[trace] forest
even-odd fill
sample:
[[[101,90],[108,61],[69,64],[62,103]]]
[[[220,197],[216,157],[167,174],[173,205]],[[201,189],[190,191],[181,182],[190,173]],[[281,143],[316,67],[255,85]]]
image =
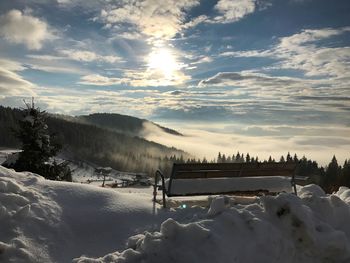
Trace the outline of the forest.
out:
[[[87,161],[102,166],[108,166],[120,171],[143,172],[153,175],[158,167],[168,172],[172,164],[170,159],[187,159],[190,155],[183,151],[146,140],[136,135],[132,135],[128,132],[119,132],[91,124],[75,121],[75,117],[48,114],[46,122],[50,133],[63,147],[61,154],[66,158],[76,161]],[[20,148],[21,146],[19,142],[14,135],[14,132],[18,127],[19,120],[23,117],[20,109],[14,109],[0,106],[0,147]],[[123,118],[124,127],[127,127],[127,121],[135,122],[134,118]],[[136,127],[132,124],[128,126]],[[136,129],[132,131],[135,133]]]

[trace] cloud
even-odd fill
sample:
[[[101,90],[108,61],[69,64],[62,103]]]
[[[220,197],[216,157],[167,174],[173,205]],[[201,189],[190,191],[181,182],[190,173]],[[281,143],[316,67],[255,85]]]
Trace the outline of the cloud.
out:
[[[28,49],[32,49],[36,50],[41,49],[44,41],[54,38],[53,37],[52,33],[49,31],[48,26],[45,22],[39,19],[28,14],[22,12],[18,10],[12,10],[7,13],[0,16],[0,36],[7,40],[9,42],[17,44],[22,44],[26,45]]]
[[[296,80],[288,77],[271,77],[260,73],[230,72],[220,72],[215,75],[205,80],[199,82],[198,86],[206,86],[210,85],[217,86],[248,86],[252,85],[267,86],[275,86],[292,84],[296,82]]]
[[[184,24],[183,27],[185,29],[195,27],[201,23],[206,22],[209,20],[209,17],[205,15],[201,15],[197,17],[196,17],[190,21]]]
[[[345,27],[336,29],[331,28],[315,29],[306,29],[290,36],[279,38],[277,43],[271,49],[267,50],[232,51],[220,53],[220,56],[247,57],[268,57],[278,60],[270,69],[287,69],[300,70],[308,77],[320,77],[327,78],[331,77],[336,78],[350,78],[350,47],[329,47],[324,45],[322,42],[331,38],[345,34],[349,34],[350,30],[350,27]]]
[[[256,8],[256,3],[255,5],[256,0],[219,0],[217,4],[216,4],[214,8],[221,14],[213,19],[213,22],[226,23],[236,22],[237,21],[241,19],[247,15],[254,12]]]
[[[68,49],[70,50],[67,49],[63,50],[58,51],[67,58],[78,61],[86,62],[99,61],[109,63],[121,62],[121,58],[117,56],[113,55],[101,55],[91,51],[78,50]]]
[[[350,27],[344,27],[346,28],[334,29],[329,28],[310,30],[304,30],[301,32],[288,37],[281,38],[278,45],[273,50],[271,54],[284,61],[277,65],[282,68],[295,69],[304,71],[306,76],[343,77],[350,77],[350,47],[323,47],[321,41],[336,36],[341,35],[350,31]]]
[[[350,27],[334,29],[330,28],[316,29],[306,29],[293,35],[277,39],[277,43],[267,50],[232,51],[223,53],[219,56],[250,57],[264,57],[273,59],[270,66],[266,66],[258,71],[230,72],[221,72],[199,82],[198,86],[208,90],[212,87],[230,88],[243,92],[252,99],[259,100],[265,100],[265,106],[262,111],[268,114],[277,114],[286,115],[288,111],[281,109],[277,112],[274,107],[278,101],[283,101],[291,104],[289,108],[304,110],[312,122],[331,121],[342,123],[349,123],[348,112],[350,106],[349,95],[350,65],[350,47],[329,45],[333,37],[349,34]],[[301,77],[290,77],[272,76],[276,74],[283,74],[283,70],[292,70]],[[291,116],[294,120],[298,116]]]
[[[174,86],[183,84],[183,83],[191,78],[180,71],[174,71],[170,78],[165,77],[163,73],[159,70],[155,69],[148,69],[144,71],[136,70],[126,70],[121,78],[110,77],[104,76],[98,74],[94,74],[83,76],[79,84],[87,85],[106,86],[119,85],[123,84],[128,85],[133,87],[164,86]]]
[[[21,76],[14,72],[10,70],[4,68],[4,63],[0,62],[1,67],[0,68],[0,97],[13,96],[33,96],[35,95],[34,91],[35,85],[28,81],[22,78]],[[9,67],[13,70],[20,70],[23,68],[16,67],[18,68],[14,68],[14,63],[13,65]]]
[[[248,51],[229,51],[223,52],[218,55],[221,57],[268,57],[272,55],[270,50],[265,51],[261,50],[252,50]]]
[[[106,86],[117,85],[119,85],[126,81],[125,80],[120,78],[112,78],[104,76],[97,74],[89,74],[91,75],[86,75],[82,77],[80,82],[77,83],[85,85]]]
[[[12,60],[2,59],[0,57],[0,64],[1,68],[6,69],[10,71],[21,71],[27,68],[22,65],[22,64]]]
[[[200,56],[197,61],[189,63],[192,65],[195,65],[205,63],[209,63],[213,61],[213,58],[208,56]]]
[[[133,26],[135,30],[153,39],[169,40],[182,30],[185,18],[185,12],[194,6],[199,4],[199,0],[161,0],[163,1],[145,0],[140,1],[132,0],[123,0],[120,4],[101,11],[100,19],[108,24],[117,24],[115,25],[129,24]],[[128,31],[132,32],[132,28],[128,27]]]

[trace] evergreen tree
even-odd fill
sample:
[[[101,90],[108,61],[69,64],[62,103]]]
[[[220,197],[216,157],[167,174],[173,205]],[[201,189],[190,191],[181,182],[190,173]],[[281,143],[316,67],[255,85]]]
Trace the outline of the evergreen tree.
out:
[[[331,161],[326,169],[324,180],[324,187],[326,190],[326,191],[330,193],[336,190],[336,189],[339,185],[339,178],[341,170],[341,167],[339,167],[336,157],[334,155]]]
[[[240,162],[241,158],[241,156],[239,152],[239,150],[236,155],[236,159],[235,157],[236,162]]]
[[[246,163],[250,163],[251,159],[250,160],[250,156],[248,152],[245,159]]]
[[[50,140],[50,136],[48,132],[48,127],[45,122],[46,117],[46,113],[37,108],[36,109],[33,100],[31,105],[26,103],[27,108],[23,110],[23,118],[19,124],[19,128],[16,132],[16,135],[22,144],[22,152],[20,152],[19,157],[15,165],[15,169],[23,171],[25,170],[35,172],[39,172],[40,168],[49,160],[49,158],[55,155],[59,149],[59,144],[52,144]]]
[[[231,162],[235,162],[235,154],[233,154],[231,158]]]
[[[224,163],[226,162],[226,157],[224,153],[222,156],[221,162]]]
[[[218,154],[217,160],[217,164],[218,163],[222,162],[222,158],[221,153],[220,151]]]
[[[294,162],[297,163],[299,162],[297,161],[299,161],[296,153],[295,152],[293,159]]]
[[[71,181],[71,175],[69,167],[66,165],[60,165],[54,162],[51,166],[48,163],[49,159],[54,156],[60,150],[61,145],[53,140],[48,131],[48,127],[45,121],[47,117],[45,111],[41,111],[40,108],[36,108],[34,102],[33,98],[31,104],[25,103],[26,107],[23,111],[23,118],[19,123],[19,127],[17,131],[15,131],[16,136],[22,144],[22,149],[16,162],[12,168],[18,171],[28,171],[42,175],[48,179],[61,180],[63,179]]]
[[[349,187],[350,185],[350,160],[345,160],[341,174],[341,178],[342,178],[341,182],[343,186],[345,186]]]

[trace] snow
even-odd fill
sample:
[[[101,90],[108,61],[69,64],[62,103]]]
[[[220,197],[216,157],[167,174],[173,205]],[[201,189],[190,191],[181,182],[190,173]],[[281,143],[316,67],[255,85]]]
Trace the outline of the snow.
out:
[[[225,192],[257,190],[266,190],[272,192],[286,192],[290,193],[293,191],[290,177],[276,176],[266,176],[262,177],[228,178],[216,178],[194,179],[180,179],[172,180],[171,188],[169,193],[179,195],[189,193],[216,193]],[[168,178],[165,182],[167,190],[169,185],[170,180]]]
[[[10,165],[10,164],[14,164],[17,160],[19,156],[18,154],[21,150],[16,149],[12,149],[2,148],[0,146],[0,165],[4,163],[5,162]]]
[[[0,224],[4,230],[0,231],[0,262],[70,262],[72,258],[85,254],[91,256],[99,256],[114,250],[123,248],[128,237],[144,229],[152,229],[166,218],[160,214],[156,217],[157,207],[154,207],[151,198],[131,194],[121,193],[108,189],[83,184],[49,181],[40,176],[29,173],[18,173],[0,166]]]
[[[0,166],[0,262],[59,262],[74,262],[78,263],[95,262],[136,262],[177,262],[181,263],[204,262],[271,263],[275,262],[300,263],[341,263],[350,262],[350,189],[342,187],[332,195],[326,195],[320,187],[313,185],[298,188],[298,196],[288,193],[282,193],[276,196],[265,196],[246,199],[242,197],[216,196],[210,198],[210,207],[193,206],[185,208],[163,209],[151,202],[152,196],[151,188],[138,188],[108,189],[86,184],[49,181],[38,175],[24,172],[18,173]]]

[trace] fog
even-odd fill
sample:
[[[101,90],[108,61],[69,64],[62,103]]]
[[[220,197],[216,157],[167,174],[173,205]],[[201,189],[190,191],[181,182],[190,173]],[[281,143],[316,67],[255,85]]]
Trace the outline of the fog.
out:
[[[158,127],[151,124],[144,125],[143,135],[148,139],[168,146],[172,146],[183,150],[201,159],[205,157],[210,160],[217,157],[218,152],[230,155],[235,154],[239,151],[241,153],[248,153],[253,157],[259,156],[259,160],[268,159],[270,155],[278,161],[281,155],[285,155],[289,152],[294,155],[295,152],[300,159],[304,155],[308,158],[316,161],[323,166],[329,163],[333,155],[336,155],[339,164],[343,164],[345,159],[350,158],[350,141],[346,134],[350,134],[350,128],[344,127],[337,129],[337,134],[333,134],[331,129],[320,127],[297,127],[301,130],[295,135],[288,134],[287,130],[292,128],[295,132],[296,127],[272,127],[264,126],[260,127],[230,126],[218,123],[211,124],[207,123],[187,124],[185,125],[173,122],[169,123],[162,122],[161,125],[177,130],[185,136],[177,136],[166,133]],[[254,130],[255,134],[251,132]]]

